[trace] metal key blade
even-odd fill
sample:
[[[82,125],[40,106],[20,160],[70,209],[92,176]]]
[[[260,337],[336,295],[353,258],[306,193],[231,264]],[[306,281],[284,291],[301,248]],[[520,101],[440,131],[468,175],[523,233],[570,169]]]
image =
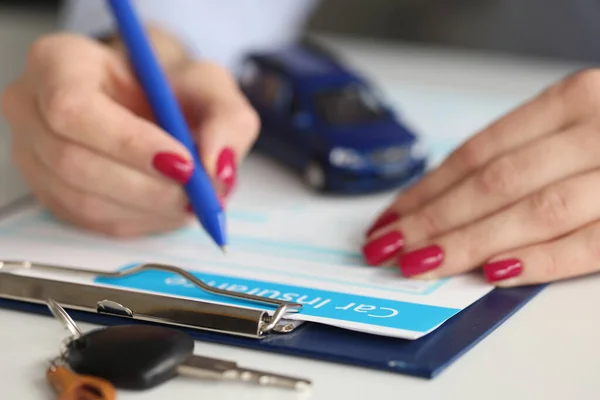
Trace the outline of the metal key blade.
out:
[[[199,378],[222,379],[244,382],[263,386],[276,387],[287,389],[304,390],[310,388],[311,384],[309,380],[262,371],[244,368],[240,368],[235,362],[199,356],[194,355],[183,364],[178,367],[178,372],[182,375],[190,376]]]
[[[242,368],[236,366],[236,367],[223,373],[223,377],[226,379],[241,381],[255,384],[263,386],[278,387],[287,389],[304,390],[310,388],[311,382],[307,380],[294,377],[271,373],[264,371]]]
[[[53,299],[48,299],[46,303],[51,312],[56,319],[60,321],[63,326],[70,332],[73,338],[77,338],[81,336],[82,332],[63,307]]]

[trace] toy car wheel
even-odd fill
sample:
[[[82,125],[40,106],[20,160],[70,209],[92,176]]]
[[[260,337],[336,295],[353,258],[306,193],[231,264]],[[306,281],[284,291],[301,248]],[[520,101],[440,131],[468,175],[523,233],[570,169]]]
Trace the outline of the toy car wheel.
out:
[[[325,186],[325,173],[321,165],[317,162],[312,161],[306,167],[304,171],[304,180],[307,185],[312,189],[316,191],[320,191],[324,190]]]

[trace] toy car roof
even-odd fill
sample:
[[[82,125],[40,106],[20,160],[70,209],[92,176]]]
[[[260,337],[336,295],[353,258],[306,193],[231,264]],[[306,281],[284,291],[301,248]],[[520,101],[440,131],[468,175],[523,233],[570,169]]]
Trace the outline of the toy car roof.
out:
[[[261,64],[266,65],[279,70],[292,78],[304,80],[309,80],[322,78],[327,80],[346,81],[359,81],[362,79],[353,72],[345,65],[330,54],[318,49],[301,45],[297,45],[270,52],[252,54],[249,58]]]

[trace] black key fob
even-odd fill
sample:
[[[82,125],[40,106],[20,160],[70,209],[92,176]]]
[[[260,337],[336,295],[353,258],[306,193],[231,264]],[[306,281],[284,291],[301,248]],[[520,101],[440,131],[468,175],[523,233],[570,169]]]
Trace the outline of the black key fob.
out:
[[[161,384],[177,375],[177,367],[193,355],[194,347],[194,341],[189,335],[174,329],[142,325],[126,325],[122,326],[113,326],[91,331],[68,343],[66,360],[69,366],[77,373],[104,378],[118,388],[137,390],[147,389]]]

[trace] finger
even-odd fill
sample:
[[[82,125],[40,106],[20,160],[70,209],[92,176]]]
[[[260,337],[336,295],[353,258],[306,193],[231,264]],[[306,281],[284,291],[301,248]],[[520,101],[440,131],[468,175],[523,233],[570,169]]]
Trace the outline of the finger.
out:
[[[98,221],[93,218],[88,218],[80,212],[75,213],[59,204],[56,199],[50,197],[43,193],[39,198],[43,200],[45,196],[48,200],[41,203],[47,207],[59,220],[76,227],[95,233],[111,237],[126,238],[131,238],[173,231],[186,225],[189,221],[183,218],[163,219],[165,218],[155,218],[151,215],[147,214],[142,218],[132,219],[105,219]],[[90,204],[96,202],[96,200],[90,200]],[[100,203],[105,200],[99,199]]]
[[[190,155],[184,147],[155,124],[139,116],[140,110],[127,109],[134,101],[130,94],[141,95],[141,91],[135,89],[134,79],[124,71],[122,63],[103,48],[90,43],[85,39],[62,34],[38,41],[32,48],[29,65],[31,80],[30,88],[36,95],[35,103],[49,129],[67,141],[73,142],[153,176],[158,176],[157,169],[179,172],[179,178],[189,175],[192,164]],[[79,57],[78,51],[87,58],[77,63],[64,61]],[[121,98],[123,104],[119,104],[114,98]],[[118,92],[125,91],[125,95]]]
[[[35,93],[42,87],[47,91],[55,91],[68,85],[95,92],[102,92],[125,108],[149,121],[153,118],[149,105],[142,88],[126,60],[116,53],[94,40],[78,35],[61,33],[41,37],[31,47],[28,59],[26,74],[30,89]],[[81,59],[81,62],[73,63],[72,59]]]
[[[569,99],[563,95],[566,87],[578,86],[573,84],[571,80],[567,80],[549,88],[540,94],[496,121],[475,135],[458,148],[437,168],[428,174],[419,182],[400,194],[390,207],[386,209],[384,213],[406,214],[411,212],[452,187],[467,176],[492,160],[509,151],[534,140],[546,134],[556,132],[565,128],[575,122],[583,113],[589,113],[589,107],[568,107]]]
[[[159,218],[155,218],[151,215],[147,214],[142,218],[132,219],[107,219],[100,221],[93,219],[89,219],[80,213],[76,214],[58,204],[55,199],[50,198],[46,205],[58,219],[73,226],[95,233],[111,237],[124,238],[130,238],[156,234],[173,231],[185,226],[189,221],[184,218],[175,218],[169,219]],[[89,202],[95,202],[94,199]]]
[[[209,175],[217,179],[229,190],[234,184],[237,164],[245,157],[258,135],[259,125],[259,118],[239,89],[233,77],[224,69],[211,63],[199,63],[191,66],[178,75],[175,83],[177,92],[185,109],[193,115],[189,118],[196,136],[200,156]]]
[[[597,205],[595,192],[600,193],[597,183],[600,182],[600,169],[577,176],[541,190],[506,209],[481,220],[427,241],[410,247],[397,259],[403,276],[418,276],[424,274],[429,278],[438,278],[462,273],[482,265],[485,261],[499,254],[518,248],[554,239],[569,233],[600,218],[600,210]]]
[[[447,232],[496,212],[553,183],[590,170],[600,166],[600,137],[596,127],[589,123],[574,126],[560,133],[546,136],[500,157],[490,163],[423,207],[395,223],[388,226],[387,230],[393,229],[404,233],[404,245],[410,245]]]
[[[22,122],[21,129],[26,131],[35,156],[40,160],[40,171],[49,170],[58,175],[70,186],[80,191],[104,198],[108,201],[117,203],[129,209],[137,209],[159,215],[172,217],[184,214],[187,203],[186,197],[181,186],[171,180],[154,178],[128,166],[103,157],[76,143],[65,140],[49,131],[43,124],[37,111],[30,101],[24,98],[18,111],[23,115],[16,115]]]
[[[145,213],[79,190],[68,185],[50,171],[46,174],[40,173],[44,170],[39,160],[29,151],[29,147],[20,139],[15,141],[15,152],[17,156],[19,168],[41,205],[49,209],[61,220],[91,231],[111,236],[128,237],[167,231],[180,227],[188,222],[188,217],[182,213],[179,217],[166,218],[156,215]]]
[[[487,281],[501,287],[510,287],[535,284],[539,284],[586,275],[600,271],[600,222],[596,221],[566,236],[550,241],[520,248],[499,255],[484,265],[483,270]]]
[[[68,86],[52,91],[42,92],[38,100],[41,112],[50,130],[63,139],[77,144],[101,155],[136,169],[150,176],[157,177],[166,171],[171,171],[172,176],[183,184],[193,168],[191,156],[184,146],[170,136],[153,123],[142,118],[122,107],[104,94],[94,91]]]
[[[35,154],[43,164],[42,168],[52,171],[57,174],[69,185],[81,191],[95,195],[131,208],[164,216],[175,216],[183,214],[188,203],[182,187],[173,181],[165,179],[157,179],[125,165],[103,157],[79,145],[65,141],[50,133],[36,135],[32,143]]]

